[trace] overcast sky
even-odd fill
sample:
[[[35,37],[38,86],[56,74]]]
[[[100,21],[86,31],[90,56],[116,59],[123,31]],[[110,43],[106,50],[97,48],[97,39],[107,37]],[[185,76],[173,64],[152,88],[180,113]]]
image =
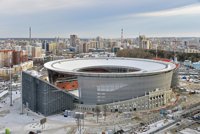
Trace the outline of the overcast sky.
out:
[[[0,38],[9,37],[7,38],[16,37],[28,37],[29,26],[32,26],[32,37],[69,37],[70,34],[76,34],[82,38],[101,36],[105,38],[119,38],[121,33],[121,29],[124,28],[124,37],[135,37],[141,34],[148,36],[175,36],[180,37],[187,36],[191,37],[192,36],[200,37],[200,4],[198,0],[0,0]]]

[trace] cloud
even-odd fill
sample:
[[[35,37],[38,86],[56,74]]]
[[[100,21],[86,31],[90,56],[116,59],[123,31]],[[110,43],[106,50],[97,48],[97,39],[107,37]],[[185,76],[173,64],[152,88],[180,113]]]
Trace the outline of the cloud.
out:
[[[137,2],[137,0],[117,0],[117,2],[114,0],[0,0],[0,14],[10,14],[8,15],[22,14],[37,13],[43,11],[55,10],[59,9],[70,10],[79,10],[85,8],[85,9],[89,8],[93,8],[96,10],[103,10],[104,8],[109,6],[110,10],[112,8],[116,8],[115,6],[119,7],[122,6],[122,7],[128,5],[135,3],[136,6],[138,3],[141,4],[141,2]]]
[[[137,14],[129,15],[129,17],[133,16],[140,17],[162,17],[173,16],[188,15],[193,15],[200,14],[200,4],[194,4],[192,5],[186,6],[178,8],[168,9],[170,10],[164,10],[153,12],[141,13]]]
[[[186,5],[189,4],[193,3],[197,0],[190,0],[190,2],[187,1],[189,0],[178,0],[174,3],[173,0],[164,1],[156,0],[139,0],[141,1],[135,0],[85,0],[0,0],[0,14],[10,14],[8,15],[23,14],[36,13],[45,11],[62,9],[67,10],[71,10],[75,11],[79,10],[84,9],[88,10],[88,8],[92,8],[93,11],[90,12],[101,11],[108,10],[108,8],[110,12],[119,12],[121,9],[121,12],[130,11],[134,11],[139,13],[140,11],[144,11],[149,9],[155,11],[163,8],[163,9]]]
[[[64,8],[67,9],[75,9],[77,8],[90,6],[97,0],[81,0],[83,1],[77,0],[0,0],[0,14],[22,14],[33,13],[43,11],[53,10],[58,9]]]
[[[124,28],[125,32],[124,33],[132,36],[132,34],[141,32],[146,34],[159,33],[183,32],[188,31],[198,32],[199,30],[198,26],[200,21],[198,20],[197,15],[190,15],[193,14],[200,14],[200,4],[194,4],[197,0],[178,0],[175,2],[171,0],[164,1],[158,0],[97,0],[0,0],[0,14],[1,18],[0,25],[1,28],[0,33],[0,37],[22,37],[26,36],[28,27],[32,26],[33,36],[41,37],[56,36],[61,35],[65,36],[72,33],[76,34],[80,34],[80,36],[85,37],[97,35],[116,36],[116,37],[120,36],[120,29]],[[167,16],[174,16],[172,17],[165,17]],[[189,23],[193,25],[188,25]]]

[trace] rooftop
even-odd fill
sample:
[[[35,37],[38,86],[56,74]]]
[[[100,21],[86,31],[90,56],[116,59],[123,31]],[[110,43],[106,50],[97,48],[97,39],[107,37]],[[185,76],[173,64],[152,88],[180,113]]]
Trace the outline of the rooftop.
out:
[[[59,72],[71,73],[76,74],[103,74],[130,74],[153,73],[169,71],[174,69],[175,68],[175,64],[159,61],[145,59],[127,58],[80,58],[78,59],[69,59],[53,61],[49,62],[44,65],[47,69]]]

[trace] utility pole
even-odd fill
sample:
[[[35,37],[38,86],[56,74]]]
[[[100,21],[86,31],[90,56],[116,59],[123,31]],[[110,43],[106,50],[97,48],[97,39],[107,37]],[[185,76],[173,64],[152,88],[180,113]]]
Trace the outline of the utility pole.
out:
[[[79,126],[79,130],[80,134],[81,134],[81,128],[82,130],[81,126],[81,122],[80,118],[78,118]]]
[[[113,128],[114,126],[113,130],[115,134],[115,115],[113,113],[114,118],[113,116],[113,126],[114,124]]]
[[[20,79],[21,83],[21,88],[20,86],[21,94],[21,113],[19,114],[23,114],[23,100],[22,96],[23,98],[22,93],[22,66],[21,62],[23,61],[20,61],[20,69],[21,67],[20,74],[21,76],[20,77],[21,81]]]
[[[13,106],[12,101],[12,70],[11,63],[12,65],[11,58],[10,56],[10,70],[9,68],[10,72],[9,70],[10,74],[10,106]]]
[[[79,132],[79,134],[83,133],[81,132],[82,126],[81,125],[81,121],[80,112],[78,116],[77,114],[77,117],[75,117],[77,121],[77,128],[79,129],[77,129]]]

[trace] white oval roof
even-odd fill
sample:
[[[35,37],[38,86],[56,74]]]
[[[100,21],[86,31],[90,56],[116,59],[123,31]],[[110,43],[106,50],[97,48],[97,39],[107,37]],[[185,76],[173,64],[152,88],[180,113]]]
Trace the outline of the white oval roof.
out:
[[[118,75],[127,74],[143,74],[163,72],[169,71],[175,69],[175,64],[170,63],[166,62],[151,60],[146,59],[130,58],[82,58],[78,59],[69,59],[52,61],[44,64],[45,68],[49,69],[54,71],[66,73],[80,74],[95,75],[93,74],[99,75],[99,73],[89,72],[83,72],[77,71],[83,68],[93,67],[102,66],[100,67],[107,66],[113,66],[120,67],[135,68],[141,70],[139,71],[134,72],[116,73],[108,73],[110,74],[120,74]],[[101,75],[104,74],[109,74],[107,73],[101,73]]]

